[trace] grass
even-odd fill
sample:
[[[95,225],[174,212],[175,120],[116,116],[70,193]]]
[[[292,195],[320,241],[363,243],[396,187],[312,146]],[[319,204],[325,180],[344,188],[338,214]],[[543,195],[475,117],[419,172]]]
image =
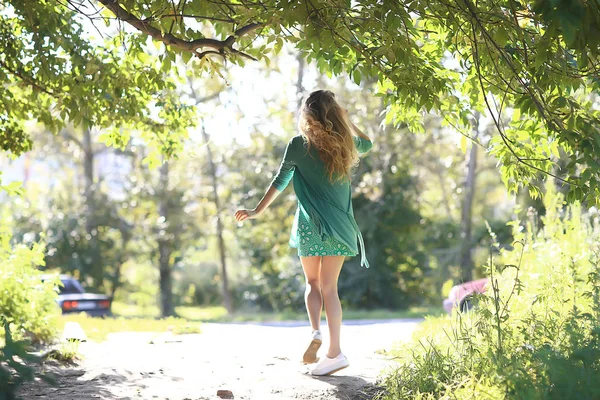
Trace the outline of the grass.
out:
[[[265,312],[247,311],[238,311],[230,316],[224,307],[220,306],[200,307],[182,306],[176,308],[176,314],[180,317],[190,321],[215,322],[258,322],[304,320],[307,318],[304,310],[300,311]],[[382,309],[370,310],[344,310],[344,320],[351,320],[380,319],[403,318],[423,318],[427,316],[436,316],[443,315],[444,312],[441,307],[412,307],[405,310],[386,310]],[[117,302],[113,302],[113,314],[124,317],[145,317],[158,318],[159,314],[159,307],[148,307],[142,308]]]
[[[72,362],[79,358],[79,341],[68,341],[66,342],[62,342],[54,349],[48,352],[44,357],[48,359],[53,359],[62,362]]]
[[[224,307],[219,306],[205,307],[176,307],[177,316],[164,319],[159,318],[159,307],[141,307],[113,301],[113,318],[93,318],[83,314],[61,315],[58,320],[58,329],[62,332],[66,323],[70,321],[79,323],[89,340],[98,341],[105,340],[110,333],[131,331],[136,332],[153,332],[160,333],[170,331],[175,334],[200,333],[200,322],[273,322],[307,320],[306,313],[289,311],[283,312],[237,312],[230,316]],[[344,310],[344,320],[388,319],[393,318],[422,318],[426,316],[436,316],[444,314],[440,307],[415,307],[405,310]]]
[[[105,340],[110,333],[123,332],[154,332],[159,333],[171,331],[175,334],[196,333],[200,333],[200,323],[180,318],[172,317],[164,319],[159,319],[151,317],[135,317],[95,318],[82,314],[60,315],[58,322],[58,328],[61,332],[67,322],[78,322],[86,334],[89,340],[98,341]]]
[[[478,296],[478,306],[469,312],[428,319],[413,333],[413,341],[391,352],[399,364],[382,379],[384,390],[377,399],[393,400],[404,399],[426,400],[441,399],[481,400],[512,399],[600,399],[600,313],[600,222],[595,213],[585,215],[577,203],[565,208],[563,195],[556,192],[553,181],[548,181],[544,198],[545,214],[541,224],[531,222],[534,216],[528,211],[528,222],[512,221],[514,241],[513,250],[501,248],[490,231],[495,251],[491,248],[487,268],[490,286],[485,295]]]

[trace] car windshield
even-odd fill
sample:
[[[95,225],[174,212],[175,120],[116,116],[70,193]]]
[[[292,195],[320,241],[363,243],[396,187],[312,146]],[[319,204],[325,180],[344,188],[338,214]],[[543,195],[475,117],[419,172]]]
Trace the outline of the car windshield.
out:
[[[78,281],[74,279],[66,279],[60,281],[64,284],[63,285],[60,289],[60,294],[73,294],[84,293],[84,289]]]

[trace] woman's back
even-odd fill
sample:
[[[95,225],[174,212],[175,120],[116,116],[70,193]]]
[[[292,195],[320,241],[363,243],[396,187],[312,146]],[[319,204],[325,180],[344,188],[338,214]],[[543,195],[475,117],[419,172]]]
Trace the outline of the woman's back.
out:
[[[301,177],[303,182],[315,195],[323,197],[335,203],[342,208],[346,209],[350,206],[349,202],[350,192],[350,180],[347,176],[333,182],[329,179],[324,161],[320,157],[318,149],[314,147],[309,148],[307,142],[301,134],[292,139],[291,144],[291,151],[293,151],[293,160],[295,168],[294,175],[299,174],[294,180],[294,182],[299,182]]]
[[[337,202],[342,199],[344,201],[338,205],[346,209],[351,205],[348,203],[351,189],[350,184],[350,178],[345,176],[332,181],[328,175],[326,166],[319,153],[319,150],[313,146],[309,146],[307,141],[303,135],[297,135],[288,144],[280,170],[273,182],[274,186],[278,189],[283,190],[291,178],[294,177],[294,182],[301,181],[316,195],[323,197],[331,201]],[[371,142],[358,137],[354,137],[354,141],[358,152],[361,153],[367,152],[372,146]]]

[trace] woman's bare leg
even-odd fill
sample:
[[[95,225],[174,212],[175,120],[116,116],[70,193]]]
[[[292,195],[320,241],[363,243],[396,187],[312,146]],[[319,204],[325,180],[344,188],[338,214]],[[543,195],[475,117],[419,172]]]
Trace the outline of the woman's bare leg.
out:
[[[345,257],[341,256],[324,256],[322,261],[321,272],[321,283],[326,315],[330,336],[330,342],[327,357],[331,358],[335,358],[341,353],[340,338],[340,334],[342,319],[342,309],[338,294],[338,278],[344,262]]]
[[[305,303],[309,319],[313,330],[317,330],[320,329],[321,312],[323,307],[323,299],[321,293],[321,282],[320,278],[321,268],[321,257],[300,257],[306,280]]]

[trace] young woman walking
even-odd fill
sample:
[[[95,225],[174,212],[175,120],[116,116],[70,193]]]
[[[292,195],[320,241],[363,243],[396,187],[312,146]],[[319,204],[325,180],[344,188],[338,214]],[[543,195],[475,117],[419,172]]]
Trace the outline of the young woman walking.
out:
[[[354,218],[351,197],[351,172],[358,162],[358,153],[365,153],[372,148],[371,139],[349,121],[347,111],[338,104],[333,93],[326,90],[319,90],[311,93],[304,103],[300,114],[299,127],[301,134],[295,137],[288,143],[279,171],[264,196],[254,210],[239,210],[234,214],[237,221],[256,218],[260,216],[292,179],[298,202],[289,245],[298,249],[307,284],[305,299],[308,315],[313,332],[308,348],[304,354],[303,361],[308,364],[319,362],[310,372],[314,375],[328,375],[347,367],[349,363],[340,348],[340,332],[342,320],[342,309],[338,294],[337,282],[345,257],[357,255],[360,246],[361,264],[368,267],[362,236]],[[319,360],[316,354],[322,343],[322,336],[320,330],[321,312],[324,303],[330,339],[327,354]]]

